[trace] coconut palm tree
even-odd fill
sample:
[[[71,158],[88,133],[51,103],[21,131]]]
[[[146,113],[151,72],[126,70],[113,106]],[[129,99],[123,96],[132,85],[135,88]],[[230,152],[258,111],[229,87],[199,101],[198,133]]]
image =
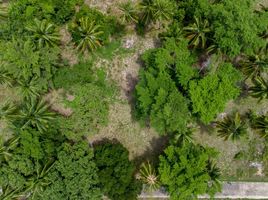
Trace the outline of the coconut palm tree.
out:
[[[36,174],[35,174],[27,179],[26,186],[25,190],[24,191],[25,194],[29,194],[30,193],[32,199],[34,199],[38,196],[42,196],[42,190],[43,192],[45,188],[53,182],[49,179],[48,174],[55,164],[55,160],[51,159],[44,164],[36,163],[38,164],[38,168],[37,169]]]
[[[220,168],[218,168],[216,164],[213,160],[209,159],[207,165],[207,171],[210,177],[210,183],[209,181],[210,188],[213,187],[217,188],[217,191],[219,191],[221,187],[221,183],[220,179],[221,175]]]
[[[262,75],[260,74],[268,69],[268,58],[266,54],[263,49],[259,49],[253,56],[247,56],[244,60],[240,62],[241,69],[242,71],[246,76],[246,78],[255,78]]]
[[[28,101],[26,101],[19,113],[18,116],[18,122],[19,128],[24,129],[30,127],[35,128],[41,132],[42,132],[46,131],[49,125],[54,119],[55,115],[54,113],[49,111],[49,106],[43,100],[31,99]]]
[[[257,117],[253,120],[252,127],[252,128],[256,130],[259,135],[263,138],[268,139],[268,116],[263,116],[265,115],[258,117]]]
[[[259,98],[259,100],[267,99],[268,97],[268,81],[264,80],[264,78],[260,76],[258,77],[253,80],[254,86],[253,86],[249,88],[250,94],[252,97]]]
[[[12,151],[18,144],[19,138],[18,136],[14,136],[11,138],[6,142],[4,143],[0,146],[0,164],[1,162],[1,161],[5,161],[9,160],[12,156]]]
[[[77,49],[83,52],[87,51],[91,51],[101,46],[102,46],[100,37],[103,33],[104,32],[100,30],[100,26],[95,24],[95,21],[90,20],[88,17],[83,17],[79,20],[79,24],[76,30],[77,30],[79,37]]]
[[[141,11],[142,9],[141,21],[146,25],[152,22],[158,21],[158,22],[171,19],[171,18],[174,13],[174,9],[175,5],[169,0],[143,0],[140,5]]]
[[[193,142],[193,135],[194,129],[190,128],[188,128],[188,130],[183,132],[179,132],[175,133],[175,141],[178,143],[183,144],[187,142],[193,143],[191,142]]]
[[[121,12],[121,17],[119,18],[121,18],[123,23],[129,23],[133,22],[137,23],[138,22],[137,11],[136,5],[135,5],[130,1],[127,2],[119,4],[119,7],[118,7]]]
[[[0,1],[0,21],[2,21],[6,20],[6,19],[8,16],[8,11],[7,7],[5,7],[2,3],[2,1]]]
[[[13,79],[12,78],[11,74],[6,71],[7,70],[1,69],[0,70],[0,82],[1,86],[3,84],[9,85],[7,86],[12,86]]]
[[[216,126],[218,130],[217,130],[219,134],[218,135],[226,140],[230,139],[233,141],[240,139],[242,136],[246,135],[247,131],[247,129],[245,121],[242,120],[240,115],[237,111],[234,116],[229,116],[225,117],[223,121],[217,122],[216,121],[217,126]]]
[[[4,102],[1,106],[0,104],[0,119],[3,120],[4,120],[10,124],[11,124],[16,117],[17,109],[16,105],[9,101]]]
[[[35,99],[35,98],[39,97],[40,93],[40,89],[38,83],[38,77],[36,77],[29,80],[23,79],[23,78],[17,81],[18,86],[17,86],[23,98],[27,101],[31,99]]]
[[[35,19],[33,24],[26,27],[27,30],[33,33],[33,36],[32,36],[36,41],[37,39],[38,45],[39,47],[48,46],[55,46],[59,43],[60,39],[59,34],[56,32],[55,27],[53,24],[45,20],[39,21],[41,20]]]
[[[147,161],[147,162],[142,164],[140,169],[138,178],[145,184],[146,189],[150,190],[148,191],[153,191],[158,189],[160,186],[159,178],[158,177],[154,169],[151,164]]]
[[[211,33],[211,29],[210,29],[208,20],[204,19],[204,20],[200,18],[194,17],[195,22],[186,27],[183,28],[184,31],[186,36],[190,41],[189,40],[189,45],[195,48],[197,48],[199,47],[204,49],[206,46],[207,40],[206,36],[210,31]]]

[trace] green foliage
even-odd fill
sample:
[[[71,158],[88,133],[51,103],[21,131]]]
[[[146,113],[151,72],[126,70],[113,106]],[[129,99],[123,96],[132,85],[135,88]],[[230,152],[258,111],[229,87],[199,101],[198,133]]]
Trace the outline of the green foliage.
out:
[[[81,19],[80,17],[78,24],[75,24],[72,28],[72,30],[75,35],[75,41],[77,44],[77,49],[83,52],[87,51],[91,51],[101,46],[101,37],[100,37],[103,33],[104,32],[100,31],[100,26],[95,23],[95,21],[93,21],[89,18],[82,17]]]
[[[48,185],[52,183],[48,178],[48,173],[53,165],[54,161],[54,157],[56,154],[56,148],[62,143],[62,139],[56,131],[50,130],[44,134],[34,130],[28,129],[29,130],[20,131],[19,136],[11,139],[5,144],[4,148],[4,152],[8,153],[8,159],[1,160],[0,166],[0,184],[4,191],[4,193],[0,195],[1,199],[13,199],[17,197],[24,197],[30,194],[32,199],[38,194]]]
[[[39,21],[41,20],[35,19],[34,18],[34,23],[31,25],[26,27],[27,30],[33,33],[32,37],[38,43],[38,47],[41,48],[44,46],[55,46],[59,43],[60,37],[59,39],[59,35],[55,30],[55,28],[53,24],[48,22],[45,20]]]
[[[185,131],[187,123],[191,117],[187,106],[187,101],[179,91],[176,86],[176,82],[171,77],[175,75],[172,67],[176,64],[177,75],[183,85],[187,85],[188,80],[186,80],[192,76],[192,70],[186,69],[189,62],[193,62],[188,53],[184,51],[180,51],[182,47],[177,47],[171,40],[166,42],[166,46],[164,48],[160,48],[153,51],[149,51],[142,56],[146,66],[146,69],[140,72],[139,82],[136,88],[136,113],[138,118],[144,120],[149,119],[151,124],[160,134],[173,133],[179,131]],[[189,73],[188,77],[181,77],[184,69]],[[185,55],[187,57],[181,57]]]
[[[231,56],[238,55],[241,51],[250,54],[256,49],[264,45],[264,41],[257,35],[267,28],[268,22],[266,14],[261,15],[254,12],[255,3],[251,0],[240,0],[236,1],[228,0],[227,0],[212,4],[210,9],[208,13],[205,13],[211,24],[213,28],[214,32],[214,40],[221,50],[227,54]]]
[[[33,200],[42,199],[62,200],[69,199],[84,199],[101,200],[101,192],[98,186],[99,184],[96,166],[93,159],[94,155],[86,142],[81,142],[78,144],[73,144],[65,143],[65,140],[58,131],[52,130],[42,133],[30,129],[19,132],[19,137],[12,138],[0,148],[0,185],[4,192],[0,194],[0,199],[15,199],[18,197],[22,198],[28,196],[28,198]]]
[[[241,74],[228,63],[226,63],[221,65],[216,74],[210,74],[206,76],[202,79],[198,81],[194,80],[190,82],[190,87],[189,92],[192,104],[193,109],[193,113],[195,113],[200,117],[201,121],[207,124],[208,123],[213,120],[216,115],[224,110],[226,103],[230,100],[234,99],[239,96],[240,91],[238,87],[236,87],[237,82],[241,81]]]
[[[82,4],[80,0],[67,0],[63,1],[59,0],[21,0],[19,1],[13,1],[10,7],[9,13],[9,17],[10,31],[11,33],[15,31],[19,34],[24,34],[24,29],[28,22],[33,21],[35,17],[39,20],[45,19],[56,24],[63,24],[71,19],[75,12],[75,5],[78,3]]]
[[[106,76],[105,72],[101,70],[96,70],[94,75],[91,67],[92,63],[90,62],[81,63],[76,65],[72,68],[61,68],[58,72],[55,77],[55,84],[58,88],[62,87],[66,89],[70,94],[74,95],[74,100],[70,102],[66,101],[65,105],[71,108],[73,112],[71,116],[67,118],[62,117],[60,120],[61,127],[64,133],[68,138],[73,139],[79,139],[83,136],[91,134],[96,134],[101,126],[106,125],[108,121],[109,105],[113,101],[114,97],[115,89],[112,83],[106,80]]]
[[[53,168],[48,175],[48,176],[52,183],[47,187],[45,189],[36,199],[53,200],[60,200],[73,199],[86,200],[90,199],[95,200],[100,200],[102,196],[99,188],[99,184],[97,172],[98,170],[94,162],[93,157],[93,150],[89,148],[88,144],[85,142],[80,142],[73,145],[65,143],[59,151]]]
[[[254,86],[253,86],[249,88],[250,94],[253,97],[258,98],[261,102],[261,100],[266,99],[268,98],[268,81],[264,79],[264,78],[260,76],[260,77],[255,78],[253,81]]]
[[[105,143],[107,144],[97,145],[94,152],[96,164],[99,170],[98,172],[101,188],[105,195],[106,195],[112,200],[126,200],[124,199],[132,200],[136,199],[138,194],[141,190],[141,184],[134,178],[135,168],[133,162],[129,161],[128,155],[128,151],[120,144]]]
[[[206,193],[212,196],[217,192],[221,190],[220,184],[213,184],[218,177],[219,176],[215,176],[218,172],[218,168],[214,167],[213,168],[209,165],[210,161],[216,157],[216,153],[214,149],[206,148],[188,143],[180,147],[173,146],[169,146],[160,157],[159,172],[161,181],[166,188],[169,193],[172,200],[183,199],[197,199],[197,195],[204,194]]]
[[[0,59],[6,63],[0,67],[8,73],[11,74],[14,79],[18,81],[22,80],[28,83],[33,79],[36,81],[40,90],[46,91],[53,76],[56,70],[56,66],[58,59],[58,50],[51,48],[44,48],[37,50],[34,45],[30,40],[24,41],[20,40],[16,41],[17,40],[12,40],[12,41],[0,44],[1,53],[0,54]]]
[[[247,130],[246,123],[243,119],[242,120],[240,115],[237,111],[234,116],[228,116],[223,119],[223,121],[217,122],[217,126],[219,135],[221,137],[225,140],[231,139],[233,141],[238,140],[243,136],[247,134]]]

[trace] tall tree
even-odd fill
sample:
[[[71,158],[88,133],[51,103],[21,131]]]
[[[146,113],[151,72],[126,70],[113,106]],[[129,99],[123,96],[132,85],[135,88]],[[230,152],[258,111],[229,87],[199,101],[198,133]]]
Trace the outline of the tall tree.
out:
[[[104,143],[106,144],[101,144],[95,147],[94,157],[97,166],[99,170],[98,172],[101,188],[105,195],[106,195],[112,200],[126,200],[124,199],[132,200],[136,199],[141,190],[141,184],[135,179],[134,175],[136,169],[133,162],[129,161],[127,149],[120,144]]]
[[[209,160],[216,158],[216,154],[215,150],[187,143],[187,144],[177,147],[172,145],[165,149],[164,154],[160,156],[159,172],[161,181],[166,188],[170,195],[170,200],[185,199],[197,199],[197,196],[203,194],[207,193],[212,196],[217,192],[221,191],[221,187],[215,187],[215,184],[210,184],[213,179],[211,169],[208,164]]]

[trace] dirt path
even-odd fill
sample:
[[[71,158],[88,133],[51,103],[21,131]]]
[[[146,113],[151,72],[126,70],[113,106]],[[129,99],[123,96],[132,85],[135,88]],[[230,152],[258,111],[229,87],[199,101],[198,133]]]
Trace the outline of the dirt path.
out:
[[[268,199],[268,182],[224,182],[223,185],[222,192],[217,194],[216,193],[215,199],[251,199],[249,200],[258,199]],[[149,193],[143,193],[140,195],[140,199],[155,199],[157,198],[166,199],[170,198],[168,196],[165,192],[161,191],[156,191],[156,192],[148,194]],[[204,195],[198,197],[201,199],[205,199],[209,197],[205,195]]]

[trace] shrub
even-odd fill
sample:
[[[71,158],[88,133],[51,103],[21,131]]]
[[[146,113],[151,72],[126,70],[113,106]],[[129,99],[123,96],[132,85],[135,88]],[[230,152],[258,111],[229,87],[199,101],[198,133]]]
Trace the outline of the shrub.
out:
[[[105,195],[106,195],[112,200],[126,200],[124,199],[132,200],[136,199],[141,190],[141,184],[135,179],[134,174],[136,169],[133,162],[129,161],[127,149],[120,144],[105,143],[107,144],[101,144],[95,147],[94,156],[96,164],[99,170],[98,172],[101,188]]]
[[[70,68],[61,68],[56,75],[54,81],[57,88],[63,87],[66,91],[74,96],[74,100],[70,102],[65,101],[65,105],[71,108],[73,112],[71,116],[67,118],[62,117],[59,121],[64,134],[71,139],[79,140],[83,136],[91,134],[96,134],[101,126],[107,125],[108,121],[109,107],[110,103],[114,100],[114,95],[116,92],[114,85],[110,81],[106,80],[106,73],[102,70],[96,70],[94,75],[91,69],[92,65],[91,61],[87,62],[81,63]]]

